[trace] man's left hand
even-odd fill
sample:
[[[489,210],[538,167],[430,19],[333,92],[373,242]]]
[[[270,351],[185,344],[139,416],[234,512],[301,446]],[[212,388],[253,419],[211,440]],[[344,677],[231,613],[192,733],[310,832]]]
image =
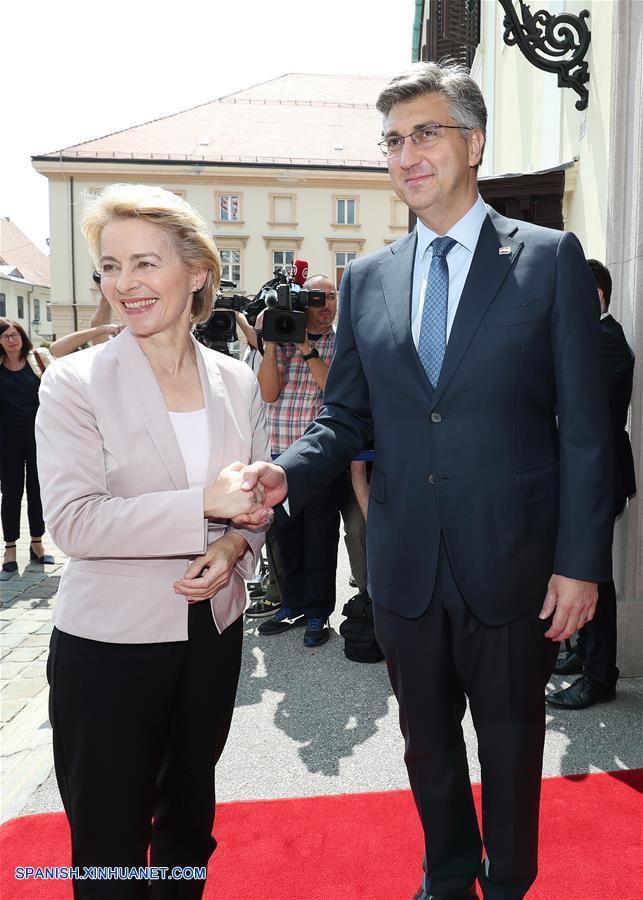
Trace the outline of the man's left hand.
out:
[[[553,574],[549,580],[547,593],[539,617],[544,620],[553,614],[552,624],[544,636],[555,641],[565,640],[594,617],[598,596],[598,590],[597,583],[569,578],[561,575]]]
[[[311,351],[311,347],[309,342],[307,338],[304,342],[299,344],[295,344],[296,349],[303,355],[308,355]]]

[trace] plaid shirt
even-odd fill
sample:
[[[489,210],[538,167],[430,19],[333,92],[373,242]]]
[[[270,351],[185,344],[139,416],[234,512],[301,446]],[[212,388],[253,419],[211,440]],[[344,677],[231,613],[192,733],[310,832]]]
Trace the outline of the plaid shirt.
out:
[[[276,351],[278,369],[283,385],[280,395],[274,402],[266,404],[266,408],[271,438],[271,450],[273,454],[282,453],[303,434],[322,406],[323,393],[311,372],[308,364],[294,344],[277,344]],[[310,342],[311,349],[315,347],[324,363],[330,366],[335,342],[335,331],[333,329],[316,340]]]

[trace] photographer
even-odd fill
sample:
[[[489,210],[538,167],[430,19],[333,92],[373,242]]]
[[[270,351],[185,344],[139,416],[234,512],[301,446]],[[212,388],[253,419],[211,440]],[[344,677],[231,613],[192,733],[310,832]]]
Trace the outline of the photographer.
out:
[[[339,510],[346,488],[346,477],[343,473],[304,506],[298,514],[287,521],[272,525],[283,565],[282,591],[283,607],[259,627],[259,634],[274,635],[305,625],[304,646],[315,647],[326,642],[330,635],[328,618],[335,606],[335,585],[339,523]],[[325,305],[306,308],[306,336],[302,343],[266,342],[258,377],[262,398],[266,402],[273,454],[281,453],[303,434],[320,409],[334,346],[335,334],[333,326],[337,307],[336,288],[327,277],[319,275],[307,279],[304,290],[326,291]],[[265,314],[256,319],[260,331]]]

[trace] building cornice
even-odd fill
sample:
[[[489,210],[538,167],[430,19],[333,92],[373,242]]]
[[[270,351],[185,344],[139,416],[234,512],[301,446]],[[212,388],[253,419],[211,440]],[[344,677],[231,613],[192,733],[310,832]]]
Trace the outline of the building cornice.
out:
[[[137,160],[95,159],[37,157],[32,157],[32,164],[35,170],[53,181],[75,177],[88,181],[104,179],[113,183],[115,174],[119,180],[144,177],[175,184],[208,183],[219,186],[227,184],[269,186],[275,189],[275,182],[279,182],[284,188],[322,185],[327,184],[391,189],[387,170],[375,167],[297,165],[229,163],[188,163],[176,160]]]

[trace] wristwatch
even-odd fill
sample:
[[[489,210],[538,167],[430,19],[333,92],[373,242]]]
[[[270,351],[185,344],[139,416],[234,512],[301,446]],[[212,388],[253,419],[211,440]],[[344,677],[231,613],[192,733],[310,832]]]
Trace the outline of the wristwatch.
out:
[[[302,359],[306,361],[307,361],[314,358],[319,358],[319,354],[316,348],[312,348],[310,352],[307,354],[302,354]]]

